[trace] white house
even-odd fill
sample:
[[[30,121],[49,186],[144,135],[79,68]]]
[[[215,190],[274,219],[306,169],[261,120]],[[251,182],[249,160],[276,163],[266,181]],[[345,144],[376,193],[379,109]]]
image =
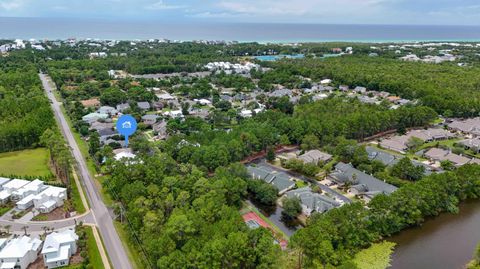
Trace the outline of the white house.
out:
[[[21,188],[29,183],[30,181],[19,179],[14,179],[8,182],[3,185],[3,189],[4,190],[0,191],[0,202],[3,203],[7,202],[10,198],[13,192]]]
[[[4,185],[11,180],[8,178],[0,177],[0,191],[3,190],[3,185]]]
[[[77,246],[76,242],[78,239],[78,237],[73,230],[68,229],[61,232],[54,232],[46,236],[46,237],[41,253],[43,255],[45,267],[49,269],[54,268],[65,266],[69,264],[69,258],[77,252]]]
[[[27,236],[22,236],[22,237],[9,240],[6,244],[0,251],[0,268],[5,269],[26,269],[28,265],[36,260],[42,242],[37,238],[31,238]]]
[[[173,118],[183,118],[184,116],[181,110],[174,110],[165,112],[164,113],[165,116],[169,116]]]
[[[44,190],[33,198],[33,202],[35,209],[42,213],[48,213],[58,207],[63,205],[65,200],[67,199],[67,192],[66,188],[57,187],[53,186],[49,186]]]
[[[38,179],[35,179],[22,187],[12,192],[11,198],[14,200],[20,200],[30,195],[31,194],[37,194],[39,193],[47,187],[44,186],[44,182]]]

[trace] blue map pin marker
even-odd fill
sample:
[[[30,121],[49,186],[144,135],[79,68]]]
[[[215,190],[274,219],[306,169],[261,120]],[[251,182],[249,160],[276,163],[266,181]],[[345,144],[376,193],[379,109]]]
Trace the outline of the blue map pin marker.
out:
[[[122,135],[125,137],[125,142],[127,148],[128,145],[128,137],[130,136],[136,131],[137,127],[137,123],[135,119],[135,118],[130,115],[122,115],[118,120],[116,124],[117,131]]]

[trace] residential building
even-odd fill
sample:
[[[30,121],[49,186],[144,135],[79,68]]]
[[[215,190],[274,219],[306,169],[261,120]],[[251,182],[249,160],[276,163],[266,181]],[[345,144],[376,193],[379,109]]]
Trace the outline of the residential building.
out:
[[[77,243],[78,237],[73,230],[68,229],[61,232],[54,232],[46,236],[41,253],[43,256],[45,266],[47,269],[61,267],[69,265],[69,261],[70,257],[74,255],[77,251]]]
[[[114,107],[108,106],[104,106],[100,107],[97,111],[97,113],[102,114],[108,114],[109,116],[113,116],[117,114],[118,112]]]
[[[36,195],[33,199],[34,208],[41,213],[48,213],[52,211],[56,208],[62,206],[67,198],[67,192],[66,188],[64,188],[53,186],[49,186],[40,193]]]
[[[96,121],[100,119],[106,119],[110,116],[108,114],[104,114],[95,112],[91,113],[90,113],[82,117],[82,119],[83,121],[88,123],[91,124]]]
[[[479,153],[480,151],[480,138],[472,138],[474,139],[469,139],[463,140],[458,142],[458,144],[463,146],[465,149],[469,149],[475,152],[475,153]]]
[[[0,202],[3,203],[7,202],[11,197],[12,193],[17,190],[29,183],[30,181],[19,179],[14,179],[8,182],[3,185],[3,189],[4,190],[0,191]]]
[[[447,125],[449,129],[455,131],[460,132],[466,134],[470,134],[475,136],[479,136],[480,134],[480,118],[478,117],[476,118],[469,119],[463,120],[454,120],[450,123]]]
[[[37,238],[33,238],[26,236],[21,236],[21,237],[8,240],[4,247],[0,251],[0,268],[5,269],[25,269],[32,263],[36,260],[42,242]]]
[[[266,182],[275,186],[279,191],[279,195],[281,195],[295,186],[295,182],[293,181],[291,176],[283,172],[278,172],[268,167],[269,166],[260,165],[258,166],[247,166],[248,172],[252,178],[258,180],[262,180]]]
[[[91,98],[93,99],[89,99],[80,101],[83,106],[87,108],[92,107],[99,107],[101,103],[100,102],[98,99],[99,98]]]
[[[440,162],[445,161],[449,161],[453,163],[456,167],[459,167],[468,163],[472,160],[471,159],[451,152],[450,150],[447,150],[439,148],[432,148],[425,152],[424,155],[425,157],[431,159],[431,160]]]
[[[144,124],[149,125],[149,126],[155,124],[157,120],[160,117],[157,115],[152,114],[148,114],[143,116],[142,115],[142,120]]]
[[[138,102],[137,105],[141,110],[150,110],[151,107],[149,102]]]
[[[295,197],[299,198],[301,203],[302,209],[302,213],[307,216],[309,216],[314,212],[323,213],[333,208],[341,206],[341,203],[325,195],[317,193],[312,192],[311,187],[305,187],[297,189],[286,192],[286,196],[290,198]]]
[[[331,160],[332,159],[332,155],[322,152],[318,150],[310,150],[299,156],[298,155],[298,159],[302,160],[305,163],[317,164],[320,162],[325,163]]]
[[[382,181],[355,168],[350,164],[346,164],[340,161],[335,167],[335,171],[329,175],[333,181],[343,186],[348,185],[349,187],[348,192],[356,195],[362,197],[368,201],[378,194],[389,194],[394,192],[397,188],[394,186]]]
[[[126,110],[130,108],[130,105],[127,103],[121,103],[123,104],[119,104],[116,106],[116,110],[121,113],[122,113]]]

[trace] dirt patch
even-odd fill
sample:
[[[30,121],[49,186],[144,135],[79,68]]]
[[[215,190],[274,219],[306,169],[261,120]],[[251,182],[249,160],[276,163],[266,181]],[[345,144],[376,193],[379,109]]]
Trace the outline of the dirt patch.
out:
[[[38,255],[40,256],[32,263],[26,268],[29,269],[44,269],[46,268],[44,264],[44,260],[42,255]]]
[[[83,256],[82,258],[80,254],[80,249],[78,249],[76,253],[71,257],[69,261],[71,266],[72,265],[73,265],[82,263],[84,260]]]

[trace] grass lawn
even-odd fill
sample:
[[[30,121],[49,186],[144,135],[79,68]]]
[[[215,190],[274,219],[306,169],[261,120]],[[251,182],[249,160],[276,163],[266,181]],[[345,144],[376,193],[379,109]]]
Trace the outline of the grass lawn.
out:
[[[14,206],[10,204],[3,204],[5,205],[1,205],[0,208],[0,216],[2,216],[7,212],[13,208]]]
[[[74,208],[78,215],[79,214],[85,213],[86,209],[83,203],[82,202],[81,197],[79,191],[83,191],[78,189],[72,175],[72,178],[70,182],[70,190],[71,188],[70,197],[71,201]]]
[[[90,264],[94,267],[91,267],[97,269],[101,269],[105,268],[103,264],[97,244],[95,238],[93,234],[93,231],[91,227],[85,226],[85,230],[87,235],[87,243],[88,255],[90,262]]]
[[[47,149],[43,148],[38,148],[34,149],[28,149],[19,151],[0,153],[0,175],[4,175],[6,176],[13,175],[21,177],[22,176],[37,176],[48,177],[53,176],[48,166],[48,160],[49,158]]]
[[[137,244],[133,242],[132,241],[126,231],[127,228],[119,222],[118,221],[114,221],[114,225],[117,232],[127,252],[128,257],[131,262],[134,269],[148,268],[144,261],[145,259],[144,257],[137,246]]]

